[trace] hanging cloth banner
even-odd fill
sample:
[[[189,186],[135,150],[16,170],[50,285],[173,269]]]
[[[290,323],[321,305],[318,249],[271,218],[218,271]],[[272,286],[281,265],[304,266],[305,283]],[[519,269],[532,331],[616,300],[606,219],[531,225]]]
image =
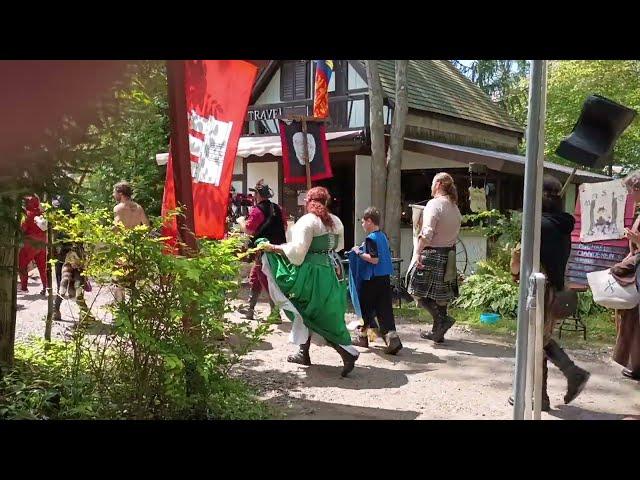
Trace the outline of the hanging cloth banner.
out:
[[[212,239],[222,239],[224,235],[231,182],[239,139],[246,115],[249,100],[258,68],[251,62],[239,60],[189,60],[185,62],[185,88],[189,129],[189,146],[191,157],[191,164],[195,233],[197,237],[204,237]],[[173,177],[173,159],[169,154],[162,209],[163,215],[176,207],[175,187]],[[175,219],[164,226],[163,234],[172,238],[177,238],[177,224]]]
[[[581,219],[580,241],[584,243],[599,241],[620,239],[624,237],[624,229],[625,207],[628,194],[622,179],[612,181],[589,184],[582,184],[579,188],[580,195]]]
[[[412,259],[414,258],[417,252],[418,244],[418,238],[422,229],[424,208],[424,205],[411,205],[412,213],[412,224],[413,244],[413,248]],[[413,263],[411,262],[408,267],[408,272],[413,264]]]
[[[284,184],[306,183],[306,169],[304,157],[304,145],[301,121],[293,121],[279,120],[279,126],[282,145],[282,153],[284,172]],[[316,181],[333,177],[330,161],[326,136],[326,126],[320,122],[309,121],[307,125],[307,141],[311,180]]]
[[[486,197],[485,189],[483,188],[469,187],[469,194],[470,210],[475,213],[483,212],[487,210]]]

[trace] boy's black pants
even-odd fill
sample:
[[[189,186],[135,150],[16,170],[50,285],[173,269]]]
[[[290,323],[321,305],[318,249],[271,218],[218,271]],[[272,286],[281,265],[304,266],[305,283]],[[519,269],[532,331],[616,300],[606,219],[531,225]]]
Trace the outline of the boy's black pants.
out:
[[[364,327],[376,328],[375,318],[377,315],[378,324],[382,334],[397,330],[396,329],[392,305],[392,292],[389,274],[384,276],[379,276],[363,282],[361,291],[360,304],[364,322]]]

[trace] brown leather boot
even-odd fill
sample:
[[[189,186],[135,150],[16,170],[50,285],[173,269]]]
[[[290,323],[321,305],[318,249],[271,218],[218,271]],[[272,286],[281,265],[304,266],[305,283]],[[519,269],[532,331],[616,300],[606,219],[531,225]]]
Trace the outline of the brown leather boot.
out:
[[[311,341],[311,336],[309,336],[308,340],[303,344],[299,346],[299,350],[294,354],[288,356],[287,361],[291,363],[302,364],[300,365],[310,366],[311,362],[309,353]]]

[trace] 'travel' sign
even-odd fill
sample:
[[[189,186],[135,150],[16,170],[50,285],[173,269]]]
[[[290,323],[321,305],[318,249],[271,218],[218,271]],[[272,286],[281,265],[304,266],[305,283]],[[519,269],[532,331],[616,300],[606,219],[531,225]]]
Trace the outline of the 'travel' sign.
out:
[[[248,121],[267,120],[274,120],[278,117],[282,115],[282,108],[278,107],[279,108],[274,108],[259,110],[248,110]]]

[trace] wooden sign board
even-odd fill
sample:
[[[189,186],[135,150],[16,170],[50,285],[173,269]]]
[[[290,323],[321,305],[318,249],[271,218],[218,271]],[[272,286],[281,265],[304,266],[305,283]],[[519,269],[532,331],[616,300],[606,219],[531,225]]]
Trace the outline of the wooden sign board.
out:
[[[628,241],[624,238],[612,240],[584,243],[580,241],[581,223],[581,207],[580,196],[578,195],[574,217],[576,221],[572,235],[572,248],[565,275],[566,284],[568,289],[581,290],[589,289],[586,274],[595,271],[604,270],[611,267],[625,258],[629,252]],[[624,213],[624,226],[630,228],[633,223],[635,206],[631,196],[627,196]]]
[[[604,270],[611,267],[625,258],[628,253],[628,247],[604,245],[595,242],[593,243],[573,243],[565,275],[565,279],[569,288],[574,289],[583,289],[588,287],[586,274],[590,272]]]

